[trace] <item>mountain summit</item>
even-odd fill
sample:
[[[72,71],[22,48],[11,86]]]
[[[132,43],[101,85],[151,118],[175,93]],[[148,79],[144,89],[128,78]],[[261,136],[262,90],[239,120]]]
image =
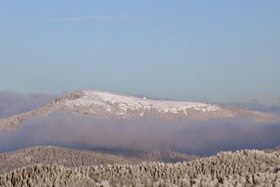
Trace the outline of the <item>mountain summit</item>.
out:
[[[55,112],[69,112],[74,114],[90,116],[96,118],[119,118],[123,119],[134,118],[145,118],[143,117],[152,118],[158,118],[170,120],[175,120],[179,119],[188,120],[209,120],[213,119],[217,120],[221,119],[244,118],[256,121],[268,121],[276,119],[274,116],[263,112],[251,111],[240,108],[231,108],[219,105],[205,103],[178,101],[156,100],[145,98],[117,94],[92,90],[83,90],[64,95],[56,99],[50,103],[42,107],[29,112],[18,114],[5,119],[0,120],[0,129],[7,129],[19,127],[19,124],[25,120],[43,117]]]

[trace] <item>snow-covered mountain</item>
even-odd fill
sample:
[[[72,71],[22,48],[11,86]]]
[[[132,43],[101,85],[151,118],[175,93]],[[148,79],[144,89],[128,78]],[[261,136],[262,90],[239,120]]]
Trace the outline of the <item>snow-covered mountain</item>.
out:
[[[170,120],[182,119],[197,120],[223,119],[234,118],[246,118],[257,121],[263,121],[274,120],[275,117],[266,113],[251,111],[239,108],[231,108],[213,104],[193,102],[172,101],[160,100],[154,100],[143,97],[143,98],[98,91],[92,90],[85,90],[71,93],[58,98],[45,106],[32,111],[15,115],[5,119],[0,120],[0,128],[5,129],[15,128],[22,122],[27,119],[40,118],[56,111],[68,112],[80,115],[85,115],[97,118],[120,118],[124,119],[131,118],[155,117]]]
[[[135,116],[141,117],[146,116],[153,114],[168,114],[175,115],[181,114],[186,117],[189,116],[189,111],[194,111],[206,113],[218,111],[222,108],[218,107],[220,106],[201,103],[189,102],[168,101],[162,100],[153,100],[149,99],[130,96],[121,95],[104,92],[96,91],[83,91],[77,93],[77,97],[74,99],[69,99],[65,100],[64,105],[64,109],[79,113],[85,113],[91,115],[96,115],[105,117],[112,116],[124,118]]]

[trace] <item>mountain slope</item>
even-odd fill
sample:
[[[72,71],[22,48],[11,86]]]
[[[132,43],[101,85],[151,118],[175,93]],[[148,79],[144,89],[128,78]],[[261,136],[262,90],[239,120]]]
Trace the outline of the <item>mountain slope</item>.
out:
[[[225,119],[238,118],[244,118],[256,121],[268,121],[273,120],[276,118],[270,114],[237,108],[230,108],[212,104],[191,102],[156,100],[116,94],[90,90],[88,91],[80,91],[65,95],[40,108],[37,109],[30,112],[23,113],[0,120],[0,129],[4,130],[16,128],[24,121],[27,120],[46,116],[56,111],[68,112],[80,115],[85,115],[97,118],[142,118],[147,117],[160,118],[170,120],[182,119],[197,120]]]
[[[100,152],[92,151],[79,150],[60,147],[54,146],[36,146],[34,147],[26,148],[11,152],[0,153],[0,174],[9,172],[15,169],[25,167],[29,165],[40,164],[55,164],[62,165],[67,167],[90,166],[94,165],[119,164],[135,164],[146,161],[163,161],[170,162],[187,161],[199,158],[194,156],[176,152],[174,151],[140,151],[134,150],[134,155],[122,154],[112,154]]]
[[[66,186],[280,186],[280,161],[279,152],[270,153],[266,153],[262,151],[250,150],[244,150],[236,152],[223,152],[211,157],[196,160],[188,162],[183,162],[174,164],[157,162],[147,163],[143,163],[135,165],[116,165],[98,166],[71,168],[55,165],[41,165],[29,166],[26,168],[18,169],[12,172],[6,174],[0,175],[0,186],[20,186],[24,185],[39,186],[45,185]]]
[[[29,165],[40,164],[40,163],[47,164],[57,164],[69,167],[86,166],[106,164],[116,164],[114,163],[123,164],[129,164],[138,163],[143,160],[133,157],[128,157],[117,155],[108,154],[99,152],[87,151],[83,151],[53,146],[35,146],[37,147],[32,147],[11,152],[4,153],[0,153],[0,173],[3,173],[11,171],[17,168],[25,167]]]

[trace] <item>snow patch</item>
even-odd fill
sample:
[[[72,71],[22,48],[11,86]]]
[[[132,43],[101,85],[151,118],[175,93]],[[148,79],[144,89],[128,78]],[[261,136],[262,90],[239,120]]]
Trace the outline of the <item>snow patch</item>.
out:
[[[64,105],[70,108],[77,107],[101,108],[104,109],[104,112],[113,113],[114,110],[116,115],[127,115],[129,111],[135,112],[139,111],[139,116],[144,116],[145,112],[143,111],[149,111],[154,110],[160,112],[175,114],[182,113],[187,116],[188,114],[187,110],[194,110],[202,112],[213,112],[221,109],[219,106],[210,104],[194,102],[169,101],[163,100],[152,100],[145,97],[141,98],[110,93],[106,92],[94,91],[82,91],[82,96],[74,100],[66,100]]]

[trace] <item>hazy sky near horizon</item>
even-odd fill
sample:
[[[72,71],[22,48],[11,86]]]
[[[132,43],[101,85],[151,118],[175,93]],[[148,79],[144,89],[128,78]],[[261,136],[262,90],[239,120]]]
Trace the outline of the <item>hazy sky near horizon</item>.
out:
[[[34,0],[26,1],[16,1],[2,0],[0,4],[0,90],[6,90],[24,93],[38,92],[54,94],[81,89],[97,89],[132,94],[141,94],[155,97],[216,102],[240,102],[256,99],[262,102],[280,102],[280,0],[265,1],[261,0],[211,1],[84,1],[61,0],[39,1]]]

